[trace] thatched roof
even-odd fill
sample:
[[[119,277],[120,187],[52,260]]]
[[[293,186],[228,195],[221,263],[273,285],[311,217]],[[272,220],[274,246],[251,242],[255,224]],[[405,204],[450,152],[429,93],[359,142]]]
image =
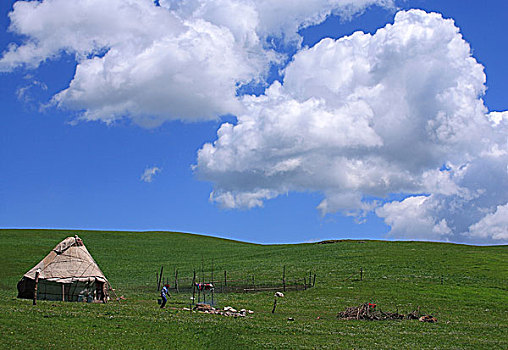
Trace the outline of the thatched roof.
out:
[[[63,283],[71,283],[75,281],[87,282],[95,279],[102,282],[107,282],[106,278],[84,245],[81,239],[77,236],[67,238],[61,242],[41,261],[37,265],[27,272],[24,276],[31,279],[35,279],[36,271],[40,269],[39,279],[43,279]]]

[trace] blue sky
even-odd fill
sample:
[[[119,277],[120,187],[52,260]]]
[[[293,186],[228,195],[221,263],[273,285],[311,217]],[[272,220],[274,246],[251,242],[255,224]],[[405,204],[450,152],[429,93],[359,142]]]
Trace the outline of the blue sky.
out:
[[[262,243],[306,242],[327,239],[416,239],[502,245],[508,243],[506,172],[484,171],[480,169],[506,169],[508,114],[491,114],[507,110],[508,72],[505,61],[508,54],[508,4],[504,1],[396,1],[393,7],[382,1],[362,1],[373,6],[346,9],[331,4],[332,15],[319,7],[298,12],[298,18],[276,27],[263,8],[256,9],[261,22],[246,34],[258,36],[261,43],[246,41],[234,24],[224,23],[216,11],[203,19],[218,27],[195,27],[197,32],[220,29],[232,34],[231,42],[220,43],[221,34],[201,45],[211,52],[218,46],[217,55],[209,59],[219,68],[204,71],[199,60],[168,72],[161,81],[154,76],[172,69],[163,64],[171,52],[136,60],[127,75],[114,76],[127,85],[143,84],[148,97],[134,89],[120,92],[137,103],[119,109],[106,103],[122,96],[113,83],[94,86],[93,69],[85,64],[105,58],[114,50],[128,54],[137,48],[126,48],[124,33],[114,33],[125,29],[93,27],[85,20],[83,28],[69,25],[69,31],[100,32],[84,50],[75,42],[59,47],[51,37],[50,26],[60,19],[38,17],[34,24],[20,20],[34,9],[19,12],[20,25],[9,32],[9,14],[15,1],[3,1],[0,5],[0,49],[4,54],[0,69],[0,226],[6,228],[61,228],[117,230],[158,230],[190,232]],[[438,87],[456,78],[456,85],[486,86],[486,94],[458,96],[456,104],[447,104],[438,93],[421,92],[429,101],[403,102],[409,119],[434,118],[421,110],[444,111],[466,122],[464,128],[478,133],[463,133],[460,141],[436,145],[437,151],[429,155],[426,148],[410,156],[377,151],[362,159],[358,147],[380,148],[380,139],[368,132],[349,127],[351,121],[364,115],[350,117],[321,87],[334,85],[334,77],[321,86],[320,69],[338,70],[351,54],[335,41],[328,46],[337,50],[330,63],[319,60],[326,55],[325,46],[317,44],[324,38],[338,39],[359,30],[373,35],[357,39],[372,48],[366,51],[354,42],[355,61],[380,49],[385,54],[371,58],[380,62],[369,70],[393,63],[402,67],[377,73],[382,76],[377,85],[387,84],[407,63],[402,90],[424,75],[428,90],[443,93]],[[437,49],[434,64],[418,73],[415,62],[425,62],[426,57],[409,63],[402,53],[382,61],[390,53],[374,33],[393,21],[397,12],[417,8],[453,19],[477,63],[468,61],[468,53],[454,56],[465,61],[444,83],[440,78],[448,63]],[[325,125],[319,132],[306,134],[278,130],[281,99],[296,108],[294,117],[305,127],[307,104],[314,97],[312,119],[339,128],[330,136],[325,132],[333,127]],[[369,168],[356,173],[339,170],[353,166],[342,158],[321,168],[315,159],[348,152],[358,165],[374,159],[393,173],[383,188],[362,178]],[[422,13],[398,19],[399,27],[393,26],[393,38],[404,38],[404,26],[412,23],[436,32],[434,40],[443,40],[443,51],[453,37],[453,26]],[[370,124],[382,118],[378,99],[402,100],[400,90],[380,97],[376,100],[361,95],[358,101],[371,105]],[[6,59],[11,42],[21,47],[32,39],[40,46],[27,56],[17,55],[12,62]],[[272,134],[314,146],[298,151],[274,140]],[[162,11],[178,13],[179,20],[191,13],[169,1]],[[474,106],[481,98],[486,109],[453,113],[463,104]],[[147,9],[151,26],[165,25],[156,12]],[[301,18],[314,18],[319,12],[324,19],[302,29]],[[324,139],[347,129],[334,148]],[[167,28],[168,36],[182,30],[176,19]],[[61,91],[69,91],[58,106],[49,102]],[[396,173],[407,167],[411,181],[400,180]],[[501,118],[493,132],[482,120]],[[235,86],[253,79],[257,81],[231,95]],[[185,83],[202,76],[204,89]],[[141,179],[146,169],[158,169],[151,178]],[[433,159],[421,164],[406,160],[412,157]],[[253,135],[269,135],[256,140],[256,148],[248,143]],[[475,69],[481,64],[484,68],[486,84]],[[223,54],[228,67],[212,61]],[[246,125],[256,125],[251,134],[242,133]],[[485,156],[485,142],[496,155]],[[277,9],[290,18],[294,9]],[[382,140],[384,145],[401,133],[395,133]],[[467,140],[478,140],[478,147],[469,148]],[[131,72],[141,66],[145,69],[134,78]],[[310,169],[320,169],[327,174],[311,175]],[[423,140],[421,144],[434,149],[433,141]],[[130,61],[131,56],[120,56],[116,62]],[[248,102],[240,95],[255,93]],[[392,168],[392,159],[405,159]],[[72,80],[83,85],[69,89]],[[150,102],[153,95],[158,96],[157,106]],[[281,159],[278,150],[292,155]],[[364,89],[351,92],[347,101]],[[336,114],[345,120],[335,125]],[[272,46],[266,44],[273,40],[283,42]],[[350,87],[342,85],[337,96]],[[228,162],[228,158],[233,153],[236,161]],[[203,152],[209,142],[211,153]],[[410,53],[414,46],[402,46]],[[78,76],[76,65],[84,67]],[[388,108],[388,115],[399,115]],[[353,142],[344,146],[343,139]],[[309,81],[298,80],[308,75]]]

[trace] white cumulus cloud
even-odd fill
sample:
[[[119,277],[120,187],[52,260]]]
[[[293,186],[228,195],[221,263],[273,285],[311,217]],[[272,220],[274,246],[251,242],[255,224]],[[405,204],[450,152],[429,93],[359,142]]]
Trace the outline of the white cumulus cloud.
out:
[[[219,129],[215,143],[205,144],[199,152],[196,170],[199,176],[214,183],[211,199],[226,207],[262,205],[263,201],[289,191],[315,191],[323,193],[325,198],[318,207],[324,214],[339,211],[361,215],[378,207],[375,212],[392,227],[392,235],[396,237],[449,240],[463,240],[470,236],[468,228],[508,200],[508,193],[498,189],[508,187],[507,126],[504,112],[489,113],[482,100],[486,78],[482,66],[472,57],[470,46],[462,37],[453,20],[444,19],[440,14],[411,10],[397,13],[394,23],[380,29],[374,35],[358,32],[338,40],[324,39],[313,47],[299,51],[285,70],[284,81],[274,83],[261,97],[245,96],[241,99],[245,107],[236,124],[225,123]],[[379,205],[389,194],[405,194],[406,200]],[[486,234],[484,239],[499,242],[497,234]],[[244,201],[245,196],[256,200]]]
[[[156,174],[161,172],[161,168],[155,166],[153,167],[146,168],[140,178],[141,181],[149,183],[152,182],[153,179]]]
[[[388,8],[395,8],[394,0],[258,0],[254,1],[249,0],[160,0],[161,5],[174,11],[183,18],[196,17],[231,28],[234,33],[247,36],[250,30],[245,24],[245,18],[256,19],[257,24],[255,29],[257,36],[266,39],[273,37],[279,38],[288,42],[301,40],[296,32],[302,28],[323,22],[329,15],[333,14],[348,18],[361,12],[371,5],[377,5]]]
[[[376,210],[376,214],[385,219],[386,223],[391,227],[391,234],[396,237],[402,238],[421,239],[427,239],[440,240],[447,237],[451,233],[451,229],[447,225],[446,219],[442,219],[437,222],[435,218],[436,207],[438,204],[431,198],[422,196],[409,197],[402,201],[398,202],[397,201],[385,204]]]
[[[298,45],[298,29],[324,20],[332,12],[341,13],[345,16],[362,11],[365,7],[374,4],[392,6],[392,0],[317,0],[307,1],[189,0],[181,1],[161,0],[159,7],[151,0],[44,0],[40,1],[16,1],[9,16],[11,21],[10,30],[24,38],[21,44],[12,43],[4,52],[0,62],[0,71],[9,71],[22,66],[35,68],[45,61],[57,58],[64,54],[74,55],[77,62],[76,72],[68,87],[54,96],[52,103],[60,107],[80,112],[80,118],[86,120],[100,120],[108,123],[126,117],[145,127],[155,127],[168,120],[203,120],[217,118],[221,115],[239,113],[243,109],[237,98],[237,88],[245,84],[263,80],[272,63],[280,61],[281,57],[269,46],[268,39],[276,36]]]
[[[494,212],[488,214],[484,217],[478,222],[474,224],[469,228],[469,233],[471,237],[485,239],[491,238],[497,240],[508,241],[508,203],[498,206]]]

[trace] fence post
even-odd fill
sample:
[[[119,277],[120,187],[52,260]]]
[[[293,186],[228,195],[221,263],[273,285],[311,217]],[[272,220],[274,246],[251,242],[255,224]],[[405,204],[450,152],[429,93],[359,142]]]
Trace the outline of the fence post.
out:
[[[316,286],[315,285],[316,278],[316,274],[314,274],[312,287]]]
[[[160,286],[163,276],[163,267],[161,264],[161,268],[160,275],[158,283],[157,290],[158,291],[160,290]]]
[[[177,293],[179,292],[178,283],[178,269],[176,269],[175,272],[175,288]]]
[[[193,273],[193,279],[192,283],[193,293],[192,303],[194,306],[195,300],[195,287],[196,273],[194,268]]]
[[[35,281],[34,294],[33,301],[33,305],[36,305],[37,295],[38,288],[38,284],[40,272],[42,270],[38,269],[36,270]]]
[[[228,271],[224,270],[224,289],[226,293],[227,291],[227,272]]]

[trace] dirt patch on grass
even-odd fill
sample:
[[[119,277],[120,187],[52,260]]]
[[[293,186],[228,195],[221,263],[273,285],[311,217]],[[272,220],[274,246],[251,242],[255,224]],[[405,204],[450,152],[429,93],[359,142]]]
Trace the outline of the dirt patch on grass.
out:
[[[414,320],[416,319],[422,322],[429,322],[434,323],[438,320],[432,316],[428,315],[420,315],[419,309],[407,314],[400,314],[397,312],[385,312],[379,309],[376,304],[368,303],[364,303],[364,304],[357,306],[347,308],[343,311],[338,313],[337,318],[345,320],[368,320],[372,321],[379,320]]]

